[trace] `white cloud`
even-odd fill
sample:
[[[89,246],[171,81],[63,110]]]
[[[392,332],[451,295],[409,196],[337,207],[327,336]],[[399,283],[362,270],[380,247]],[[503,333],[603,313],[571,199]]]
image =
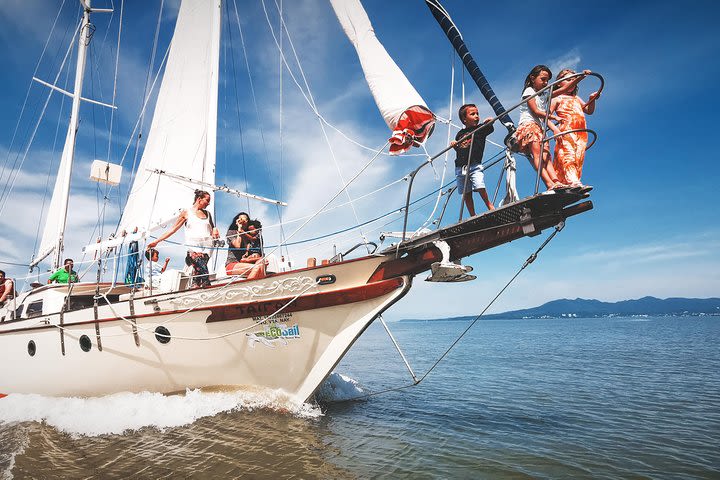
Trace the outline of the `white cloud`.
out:
[[[668,239],[664,242],[625,246],[609,250],[601,248],[570,256],[570,260],[591,263],[598,263],[613,267],[652,262],[665,262],[673,260],[681,260],[696,257],[705,257],[717,253],[720,248],[720,242],[714,239],[693,241],[673,239]]]
[[[577,70],[582,60],[579,49],[575,47],[559,57],[550,60],[548,67],[549,66],[552,72],[556,75],[563,69],[568,68],[575,70]]]

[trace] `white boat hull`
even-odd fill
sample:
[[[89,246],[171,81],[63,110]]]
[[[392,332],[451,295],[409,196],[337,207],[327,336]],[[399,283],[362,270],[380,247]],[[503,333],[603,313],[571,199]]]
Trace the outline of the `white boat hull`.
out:
[[[368,278],[380,262],[380,257],[369,257],[359,261],[278,275],[257,281],[236,282],[211,288],[134,298],[135,315],[130,315],[130,303],[127,299],[99,307],[96,323],[93,307],[65,313],[61,328],[58,314],[3,323],[0,332],[0,347],[6,360],[0,367],[0,393],[32,393],[54,396],[98,396],[125,391],[136,392],[145,391],[171,393],[193,388],[224,386],[280,389],[295,401],[304,401],[310,396],[369,324],[409,289],[411,281],[406,277],[367,283]],[[336,281],[330,285],[317,285],[316,278],[333,275]],[[170,337],[155,334],[158,326],[166,328]],[[86,349],[91,342],[88,352],[80,346],[83,335]],[[35,348],[34,356],[29,353],[31,340]]]

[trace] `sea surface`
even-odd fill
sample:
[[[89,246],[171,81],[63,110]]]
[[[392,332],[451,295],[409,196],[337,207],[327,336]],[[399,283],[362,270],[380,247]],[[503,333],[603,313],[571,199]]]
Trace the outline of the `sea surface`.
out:
[[[97,399],[56,399],[30,395],[12,395],[0,400],[0,478],[35,478],[350,478],[489,478],[655,478],[659,479],[720,478],[720,317],[633,318],[518,320],[489,320],[478,322],[417,386],[383,328],[376,322],[367,330],[323,386],[319,404],[293,405],[276,392],[220,391],[189,391],[185,395],[119,394]],[[421,378],[470,323],[451,321],[413,321],[388,323],[417,377]]]

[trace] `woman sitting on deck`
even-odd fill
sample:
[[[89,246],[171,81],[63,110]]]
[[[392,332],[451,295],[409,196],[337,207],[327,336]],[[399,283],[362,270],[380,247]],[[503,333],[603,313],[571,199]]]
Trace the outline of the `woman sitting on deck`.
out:
[[[226,274],[233,276],[242,276],[248,279],[256,279],[265,277],[265,261],[262,250],[261,223],[257,220],[249,220],[249,216],[245,212],[241,212],[233,218],[226,235],[229,249],[226,264]]]

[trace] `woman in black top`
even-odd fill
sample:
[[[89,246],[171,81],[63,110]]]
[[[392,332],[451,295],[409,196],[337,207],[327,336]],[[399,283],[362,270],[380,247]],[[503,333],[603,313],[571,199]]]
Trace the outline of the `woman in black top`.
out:
[[[262,257],[261,225],[258,220],[250,220],[248,213],[240,212],[233,218],[226,235],[229,249],[226,264],[226,274],[233,276],[245,276],[249,279],[265,277],[265,261]]]

